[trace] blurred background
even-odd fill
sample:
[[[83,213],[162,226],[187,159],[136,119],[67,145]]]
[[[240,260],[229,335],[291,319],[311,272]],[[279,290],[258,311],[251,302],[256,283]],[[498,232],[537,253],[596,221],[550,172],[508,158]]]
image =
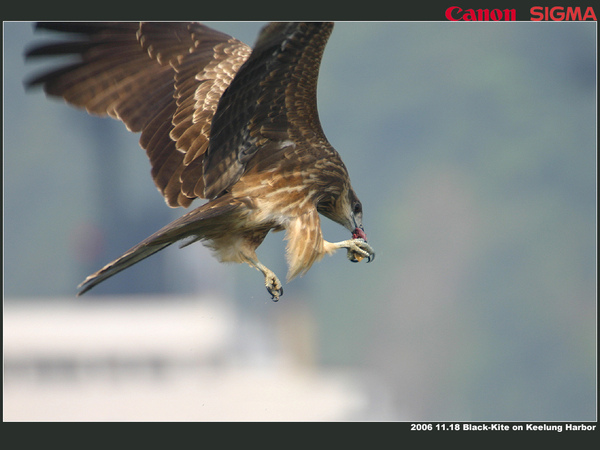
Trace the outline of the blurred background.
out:
[[[115,120],[95,118],[35,91],[25,93],[22,81],[48,65],[23,62],[25,48],[53,34],[35,33],[31,23],[4,22],[4,420],[201,420],[596,421],[596,255],[596,85],[596,24],[591,22],[448,23],[337,23],[325,53],[318,89],[320,117],[326,135],[342,155],[365,209],[364,226],[378,257],[372,264],[350,264],[342,252],[319,262],[306,276],[285,285],[282,300],[273,304],[263,285],[262,275],[247,266],[219,264],[202,245],[167,249],[105,282],[81,298],[75,298],[76,286],[87,276],[184,212],[168,208],[149,177],[150,166],[137,139]],[[283,234],[274,234],[259,248],[259,258],[282,278],[286,274]],[[251,45],[263,22],[211,24]],[[324,219],[324,235],[329,242],[348,238],[346,230]]]

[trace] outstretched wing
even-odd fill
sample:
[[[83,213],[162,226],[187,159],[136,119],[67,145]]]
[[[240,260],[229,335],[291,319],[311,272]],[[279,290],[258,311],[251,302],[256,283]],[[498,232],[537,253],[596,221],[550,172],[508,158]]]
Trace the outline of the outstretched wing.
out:
[[[271,23],[262,29],[251,55],[241,68],[229,87],[224,93],[213,121],[209,146],[204,161],[204,181],[206,198],[217,196],[238,180],[249,164],[266,167],[285,164],[279,151],[292,144],[299,144],[303,149],[320,147],[330,148],[322,131],[318,116],[316,100],[317,79],[323,51],[333,28],[333,23],[310,22],[306,23]]]
[[[64,32],[75,39],[36,47],[27,53],[27,57],[62,55],[75,55],[78,61],[30,80],[28,86],[42,85],[48,95],[64,98],[68,103],[84,108],[91,114],[111,116],[124,122],[130,131],[141,132],[140,144],[146,151],[151,162],[153,179],[170,206],[188,206],[195,197],[204,197],[202,164],[209,140],[211,123],[221,96],[252,51],[249,47],[230,36],[197,23],[78,23],[40,23],[37,27]]]
[[[188,206],[195,197],[215,198],[238,180],[250,162],[257,168],[284,164],[279,151],[292,144],[301,144],[302,148],[330,148],[320,126],[316,103],[316,87],[321,57],[334,24],[313,22],[308,23],[271,23],[261,31],[254,50],[230,36],[196,23],[45,23],[38,27],[65,32],[75,36],[75,40],[40,46],[28,52],[27,57],[54,55],[76,55],[80,59],[75,63],[30,80],[28,85],[42,85],[49,95],[61,97],[73,105],[85,108],[91,114],[108,115],[124,122],[131,131],[141,131],[140,143],[150,158],[153,179],[170,206]]]

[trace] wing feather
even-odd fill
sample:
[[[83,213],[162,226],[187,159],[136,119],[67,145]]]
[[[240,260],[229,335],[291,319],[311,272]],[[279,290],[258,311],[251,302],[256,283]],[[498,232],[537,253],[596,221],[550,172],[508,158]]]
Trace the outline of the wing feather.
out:
[[[238,180],[251,160],[253,165],[259,164],[266,154],[256,155],[257,151],[264,146],[268,139],[281,142],[280,148],[287,146],[289,139],[303,144],[316,139],[326,143],[318,118],[316,102],[316,89],[319,66],[326,43],[333,27],[331,23],[312,22],[308,23],[273,23],[266,26],[259,35],[255,48],[223,95],[212,123],[211,137],[204,161],[204,173],[205,197],[211,198],[219,195]]]
[[[153,179],[170,206],[188,206],[194,198],[203,196],[204,186],[197,169],[201,167],[210,134],[210,125],[220,97],[231,81],[237,70],[250,53],[249,47],[227,35],[200,24],[183,22],[171,23],[96,22],[90,23],[38,23],[38,28],[60,31],[76,39],[38,46],[27,53],[28,57],[71,55],[77,57],[77,61],[32,79],[28,82],[29,86],[42,85],[48,95],[61,97],[74,106],[85,108],[91,114],[109,116],[122,121],[130,131],[141,132],[140,144],[146,151],[151,162]],[[192,165],[189,171],[185,171],[186,165]]]
[[[278,163],[277,153],[294,143],[310,149],[312,141],[322,145],[313,148],[330,148],[319,123],[316,101],[316,85],[321,58],[333,25],[329,23],[271,23],[261,30],[254,50],[230,36],[197,23],[132,23],[73,23],[40,24],[40,28],[52,29],[72,35],[75,40],[49,44],[30,50],[28,57],[51,55],[75,55],[79,61],[30,80],[29,85],[43,85],[46,92],[97,115],[106,115],[120,120],[132,131],[141,133],[140,144],[146,151],[152,167],[151,173],[156,185],[170,206],[188,206],[195,197],[213,198],[223,193],[238,180],[244,171],[259,167],[267,169]]]

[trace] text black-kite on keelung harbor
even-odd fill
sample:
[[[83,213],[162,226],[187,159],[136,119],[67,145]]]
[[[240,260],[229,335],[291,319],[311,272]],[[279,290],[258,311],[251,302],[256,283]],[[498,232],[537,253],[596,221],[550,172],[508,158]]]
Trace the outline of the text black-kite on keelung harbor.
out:
[[[255,251],[270,230],[286,230],[288,271],[288,281],[307,272],[315,261],[344,247],[350,261],[372,260],[376,254],[367,242],[362,223],[362,206],[351,185],[347,170],[339,155],[326,139],[319,121],[316,103],[317,78],[323,52],[333,27],[331,23],[270,23],[260,32],[254,50],[228,35],[197,23],[38,23],[39,28],[68,33],[72,39],[33,48],[26,56],[78,55],[79,61],[28,81],[29,86],[42,85],[47,95],[61,97],[69,103],[96,115],[106,115],[121,120],[131,132],[141,132],[140,144],[146,151],[152,167],[151,175],[170,207],[188,207],[195,198],[205,198],[207,202],[164,227],[85,280],[80,286],[79,295],[115,274],[178,241],[184,240],[183,246],[201,240],[221,262],[247,263],[264,274],[266,287],[275,302],[283,294],[282,284],[276,275],[259,261]],[[351,239],[333,243],[323,240],[319,213],[347,228],[353,234]]]

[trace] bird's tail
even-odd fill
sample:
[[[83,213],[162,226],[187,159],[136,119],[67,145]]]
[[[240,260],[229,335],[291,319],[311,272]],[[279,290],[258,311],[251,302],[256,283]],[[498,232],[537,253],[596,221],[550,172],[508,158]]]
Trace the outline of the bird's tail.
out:
[[[158,245],[154,245],[146,240],[132,248],[115,260],[108,264],[98,271],[88,276],[78,287],[80,290],[76,296],[80,296],[98,284],[125,269],[163,249],[172,243],[165,243]]]
[[[205,204],[198,208],[175,220],[129,250],[121,256],[93,274],[89,275],[78,287],[80,290],[77,295],[81,295],[103,281],[176,242],[191,237],[192,242],[203,239],[208,229],[215,225],[240,205],[222,198]]]

